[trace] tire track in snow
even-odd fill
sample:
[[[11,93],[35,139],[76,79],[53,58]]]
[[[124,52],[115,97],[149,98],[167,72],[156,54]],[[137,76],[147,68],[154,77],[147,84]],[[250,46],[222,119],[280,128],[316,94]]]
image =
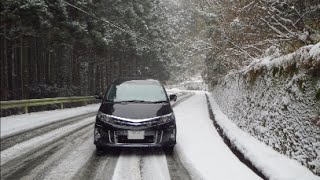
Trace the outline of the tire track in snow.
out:
[[[140,164],[141,156],[141,151],[134,152],[132,149],[124,149],[120,155],[115,168],[114,173],[112,177],[112,180],[139,180],[141,179]]]
[[[144,180],[142,179],[149,180],[166,180],[170,179],[170,176],[167,164],[166,157],[162,150],[158,148],[151,148],[143,149],[133,148],[131,149],[124,149],[119,158],[112,178],[114,180]]]
[[[167,155],[166,157],[169,171],[171,179],[172,180],[191,180],[192,178],[191,179],[190,175],[179,159],[175,154],[171,155]]]
[[[194,93],[192,92],[183,92],[179,97],[178,95],[177,101],[176,101],[171,104],[172,108],[176,107],[178,105],[184,101],[188,99],[194,95]]]
[[[82,114],[80,115],[60,120],[49,124],[46,124],[22,131],[17,133],[13,133],[13,134],[1,137],[1,143],[0,150],[2,151],[15,145],[31,139],[37,136],[43,135],[44,134],[48,132],[70,124],[75,123],[79,121],[88,117],[93,116],[97,113],[95,112],[93,113]]]
[[[96,152],[92,137],[93,131],[93,126],[88,126],[83,129],[78,131],[64,139],[60,140],[45,148],[51,148],[51,151],[44,151],[41,156],[31,156],[29,161],[25,168],[22,168],[12,172],[10,176],[7,176],[3,179],[54,179],[75,179],[79,180],[84,179],[111,179],[119,154],[115,149],[102,155],[97,155]]]
[[[97,152],[95,152],[93,156],[90,159],[72,179],[77,180],[95,179],[96,180],[111,180],[117,162],[120,154],[120,149],[116,148],[115,148],[108,151],[106,151],[102,154],[97,154]]]
[[[1,176],[2,178],[6,171],[3,169],[15,169],[28,161],[30,161],[30,157],[33,157],[34,154],[45,150],[52,146],[56,142],[72,134],[73,133],[78,131],[83,128],[88,126],[94,122],[94,118],[87,118],[74,124],[63,127],[47,133],[42,136],[39,136],[24,142],[16,145],[1,152]]]
[[[45,175],[45,179],[57,180],[66,179],[72,179],[80,170],[90,159],[94,154],[95,152],[95,148],[93,144],[93,140],[91,137],[87,137],[83,143],[81,143],[79,147],[74,149],[66,156],[60,161],[58,165],[54,167]],[[93,134],[92,130],[91,132],[91,136]]]
[[[142,157],[141,163],[140,165],[141,169],[142,179],[149,180],[166,180],[170,179],[170,175],[166,157],[162,150],[160,149],[153,149],[155,150],[149,153],[151,154],[148,153]]]
[[[82,143],[83,139],[91,137],[92,133],[92,126],[87,126],[57,141],[51,143],[47,146],[34,151],[35,152],[26,156],[22,156],[18,159],[16,161],[10,162],[1,167],[1,178],[8,179],[44,179],[44,174],[54,166],[58,164],[60,160],[64,158],[70,151]]]

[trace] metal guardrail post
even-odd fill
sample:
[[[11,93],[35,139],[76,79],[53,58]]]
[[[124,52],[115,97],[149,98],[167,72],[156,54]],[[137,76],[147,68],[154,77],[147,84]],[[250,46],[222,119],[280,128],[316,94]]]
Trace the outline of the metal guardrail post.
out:
[[[29,112],[29,107],[40,106],[55,104],[60,104],[61,109],[64,109],[64,103],[68,103],[83,102],[84,106],[85,105],[89,102],[93,101],[95,99],[94,96],[80,96],[76,97],[68,97],[48,98],[38,99],[20,100],[4,101],[0,101],[0,109],[2,110],[6,109],[19,108],[23,108],[24,112],[27,113]]]

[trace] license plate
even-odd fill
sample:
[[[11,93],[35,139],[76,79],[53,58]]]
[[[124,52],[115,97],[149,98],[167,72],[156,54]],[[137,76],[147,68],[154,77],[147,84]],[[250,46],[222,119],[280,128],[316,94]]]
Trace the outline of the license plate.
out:
[[[130,139],[144,139],[145,132],[143,131],[128,131],[128,134],[127,138]]]

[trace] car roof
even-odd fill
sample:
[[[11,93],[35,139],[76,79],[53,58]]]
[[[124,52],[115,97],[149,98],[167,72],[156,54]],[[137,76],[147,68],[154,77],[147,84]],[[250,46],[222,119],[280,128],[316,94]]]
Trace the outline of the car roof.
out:
[[[158,80],[145,78],[137,77],[120,77],[122,78],[118,78],[114,80],[112,84],[118,85],[120,84],[124,84],[124,83],[126,84],[128,83],[132,84],[130,83],[137,84],[146,84],[161,85],[161,84]]]

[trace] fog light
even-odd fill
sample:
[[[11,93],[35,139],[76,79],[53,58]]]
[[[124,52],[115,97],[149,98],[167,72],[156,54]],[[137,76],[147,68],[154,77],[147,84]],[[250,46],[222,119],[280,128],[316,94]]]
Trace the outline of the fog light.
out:
[[[96,127],[94,130],[94,137],[95,141],[96,141],[101,138],[101,136]]]
[[[176,131],[177,130],[173,129],[171,135],[170,134],[170,139],[175,140],[176,135]]]

